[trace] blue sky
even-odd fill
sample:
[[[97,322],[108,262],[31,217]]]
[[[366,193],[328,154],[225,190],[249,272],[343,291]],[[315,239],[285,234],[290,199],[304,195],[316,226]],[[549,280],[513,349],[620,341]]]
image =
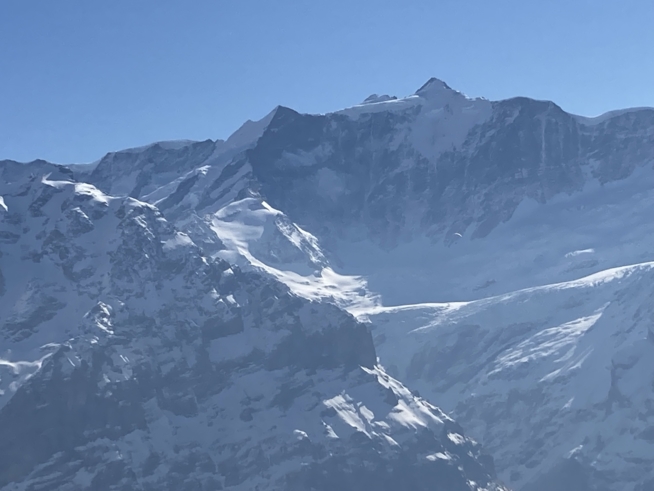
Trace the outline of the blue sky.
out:
[[[93,161],[110,151],[160,140],[225,138],[247,119],[259,119],[280,103],[303,112],[325,112],[358,103],[372,92],[409,95],[433,75],[469,95],[498,99],[520,95],[553,100],[567,110],[587,116],[630,106],[654,106],[654,3],[650,0],[533,0],[443,0],[439,1],[329,0],[215,0],[211,1],[129,0],[94,1],[82,0],[1,0],[0,5],[0,157],[25,161],[40,158],[62,163]]]

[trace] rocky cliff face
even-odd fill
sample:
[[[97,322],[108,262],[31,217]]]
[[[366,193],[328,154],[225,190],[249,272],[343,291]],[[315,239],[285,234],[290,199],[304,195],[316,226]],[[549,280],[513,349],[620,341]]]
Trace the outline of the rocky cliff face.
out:
[[[469,98],[433,78],[413,95],[399,100],[389,98],[324,115],[301,114],[280,106],[258,124],[249,123],[227,142],[200,142],[173,149],[160,144],[137,151],[118,152],[103,158],[88,179],[103,191],[160,202],[163,211],[200,215],[217,210],[247,190],[257,192],[271,205],[326,243],[335,238],[372,240],[387,250],[422,236],[436,242],[453,242],[458,234],[485,237],[501,223],[508,221],[523,201],[547,202],[556,196],[576,193],[592,182],[607,183],[625,178],[654,158],[654,108],[619,111],[591,119],[568,114],[552,102],[518,98],[494,102]]]
[[[654,160],[654,110],[646,109],[614,115],[603,121],[589,121],[566,113],[553,103],[520,98],[496,102],[467,99],[450,89],[442,89],[448,92],[444,99],[420,92],[402,103],[396,101],[374,104],[381,107],[369,112],[364,105],[355,113],[344,111],[323,116],[301,115],[289,110],[278,110],[265,133],[247,155],[261,193],[271,205],[287,213],[290,218],[322,238],[337,233],[359,239],[372,239],[388,249],[426,234],[436,241],[453,241],[455,233],[464,234],[469,230],[473,238],[485,237],[499,224],[508,220],[522,201],[530,199],[543,203],[557,195],[578,192],[590,181],[608,182],[628,177],[636,168]]]
[[[315,303],[292,295],[284,285],[259,274],[243,272],[220,259],[209,256],[163,216],[157,207],[130,197],[113,197],[86,183],[76,181],[71,170],[43,163],[24,165],[5,162],[0,164],[2,205],[0,221],[2,289],[0,297],[0,490],[166,490],[415,490],[498,490],[491,461],[448,415],[412,393],[379,366],[369,329],[351,316],[329,303]]]

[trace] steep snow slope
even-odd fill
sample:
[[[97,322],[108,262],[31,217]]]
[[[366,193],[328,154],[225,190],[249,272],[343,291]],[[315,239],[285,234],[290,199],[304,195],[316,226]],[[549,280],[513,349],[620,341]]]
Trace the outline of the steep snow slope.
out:
[[[654,262],[603,271],[575,281],[538,287],[474,301],[381,308],[372,317],[378,353],[390,372],[409,381],[428,397],[437,397],[445,409],[451,412],[497,456],[497,464],[503,477],[517,489],[545,491],[550,489],[584,491],[588,490],[643,491],[654,486],[654,411],[651,404],[654,392]]]
[[[492,460],[443,412],[416,396],[377,365],[375,350],[367,327],[333,305],[313,303],[293,295],[281,283],[258,274],[246,273],[218,258],[207,257],[190,236],[176,229],[154,206],[133,198],[109,196],[90,184],[75,181],[71,170],[42,163],[31,167],[2,162],[0,190],[4,205],[0,210],[0,430],[0,490],[38,490],[290,490],[490,490],[504,489],[494,482]]]
[[[332,268],[320,247],[316,238],[293,223],[281,212],[272,208],[258,197],[249,197],[232,203],[221,209],[211,217],[211,229],[220,239],[225,247],[218,255],[231,263],[265,272],[284,283],[295,293],[305,298],[318,301],[329,301],[356,315],[366,312],[380,304],[379,298],[368,290],[366,281],[360,277],[338,274]]]

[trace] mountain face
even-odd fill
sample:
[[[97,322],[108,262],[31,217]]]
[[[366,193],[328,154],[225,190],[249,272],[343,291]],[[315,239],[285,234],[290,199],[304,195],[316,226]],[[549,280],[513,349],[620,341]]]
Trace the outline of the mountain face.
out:
[[[319,235],[346,234],[373,240],[388,249],[421,235],[451,242],[455,233],[464,234],[469,230],[472,239],[485,237],[499,224],[510,219],[520,203],[529,198],[543,204],[556,195],[579,192],[590,179],[605,183],[628,177],[636,167],[651,162],[654,139],[654,110],[635,111],[615,116],[604,122],[588,122],[566,113],[554,104],[521,98],[493,103],[481,100],[470,100],[444,86],[433,93],[428,86],[403,102],[391,101],[371,106],[389,106],[387,110],[366,111],[371,105],[363,106],[359,114],[346,111],[325,116],[300,115],[289,110],[278,111],[266,131],[248,155],[254,177],[270,205],[284,211],[293,220]]]
[[[654,487],[654,411],[652,405],[654,377],[654,262],[605,271],[574,281],[534,288],[470,302],[380,308],[372,317],[378,336],[378,353],[391,372],[408,380],[424,394],[438,394],[439,404],[459,421],[495,455],[497,464],[514,488],[532,491],[560,490],[571,491],[628,489],[643,491]]]
[[[111,155],[89,173],[40,162],[30,164],[0,163],[0,437],[0,490],[318,490],[501,490],[494,477],[493,463],[450,417],[391,377],[379,366],[369,327],[329,302],[312,302],[293,294],[279,281],[257,272],[247,272],[205,252],[224,247],[218,238],[205,249],[152,205],[129,196],[111,196],[78,177],[116,176],[115,187],[126,190],[129,166],[138,166],[135,196],[177,174],[176,165],[204,159],[216,150],[212,142],[178,148],[151,147],[136,154]]]
[[[648,491],[654,488],[651,404],[653,392],[651,287],[654,184],[654,109],[629,109],[589,118],[569,114],[553,103],[520,97],[501,101],[469,98],[434,78],[409,97],[371,96],[360,105],[327,114],[310,116],[279,106],[259,122],[248,122],[226,141],[167,142],[111,153],[89,167],[1,163],[2,273],[0,277],[0,329],[11,352],[0,354],[4,405],[0,412],[0,426],[16,432],[0,439],[14,442],[29,430],[18,416],[32,407],[51,412],[29,443],[40,449],[13,454],[0,482],[9,489],[54,489],[75,477],[76,489],[104,487],[195,489],[498,489],[488,459],[433,402],[441,406],[495,457],[499,477],[513,489],[527,491]],[[92,396],[98,416],[78,433],[54,433],[69,412]],[[67,395],[57,407],[50,403],[49,391]]]
[[[521,98],[499,101],[471,99],[433,78],[412,96],[400,99],[385,98],[325,115],[305,115],[279,106],[260,122],[247,124],[225,143],[217,143],[209,157],[195,148],[211,143],[197,143],[180,150],[158,150],[168,157],[149,157],[155,147],[132,159],[151,160],[149,165],[127,163],[122,189],[116,185],[114,160],[123,153],[111,154],[101,160],[88,180],[108,194],[127,194],[157,205],[170,219],[191,221],[198,241],[215,242],[214,214],[232,202],[251,197],[282,213],[288,221],[315,237],[330,265],[348,276],[364,276],[373,292],[381,293],[388,305],[477,298],[541,284],[576,279],[579,273],[553,269],[546,250],[533,251],[541,263],[514,264],[502,251],[524,249],[524,234],[537,235],[551,223],[543,216],[513,228],[516,221],[569,201],[569,206],[584,207],[569,215],[571,235],[580,227],[589,228],[632,198],[632,186],[642,187],[651,175],[646,168],[653,161],[654,108],[619,111],[591,119],[568,114],[553,103]],[[594,271],[643,261],[624,240],[612,247]],[[597,227],[559,254],[590,248],[582,238],[603,233]],[[488,261],[503,264],[502,277],[484,275]],[[461,277],[461,268],[479,272],[474,279]],[[502,243],[498,254],[484,239]],[[313,276],[304,274],[301,282],[314,282]],[[329,280],[321,280],[323,290],[333,285]],[[157,176],[154,184],[144,187],[152,175]],[[173,175],[168,170],[169,162],[176,162]],[[348,305],[356,300],[356,294],[341,304]],[[620,228],[620,238],[632,234]],[[623,191],[625,196],[606,197]],[[648,220],[635,225],[649,227]]]

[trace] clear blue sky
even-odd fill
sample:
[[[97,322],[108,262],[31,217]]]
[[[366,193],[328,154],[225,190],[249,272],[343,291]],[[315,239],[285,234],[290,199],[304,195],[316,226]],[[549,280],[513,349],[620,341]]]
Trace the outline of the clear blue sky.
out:
[[[0,157],[27,161],[38,157],[61,163],[93,161],[109,151],[161,140],[225,138],[245,120],[261,118],[279,103],[303,112],[325,112],[358,103],[373,92],[407,96],[433,75],[469,95],[498,99],[519,95],[553,100],[569,111],[589,116],[628,106],[654,106],[654,0],[433,0],[429,1],[339,0],[195,0],[191,1],[151,0],[0,0]]]

